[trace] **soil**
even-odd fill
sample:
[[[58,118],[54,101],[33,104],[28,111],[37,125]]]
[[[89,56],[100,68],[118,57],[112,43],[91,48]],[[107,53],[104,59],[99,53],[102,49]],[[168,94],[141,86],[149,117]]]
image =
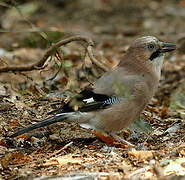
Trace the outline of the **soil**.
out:
[[[95,42],[93,52],[99,61],[109,68],[115,67],[119,62],[132,41],[140,36],[152,35],[163,41],[177,44],[177,50],[168,54],[165,59],[159,88],[149,104],[143,112],[141,116],[142,121],[128,129],[118,134],[125,139],[136,146],[132,149],[118,143],[113,146],[107,145],[95,136],[91,130],[84,129],[73,123],[59,123],[39,129],[15,138],[8,138],[15,132],[34,123],[49,117],[49,112],[64,105],[67,97],[77,93],[92,83],[105,72],[101,69],[92,64],[88,56],[84,57],[84,43],[74,42],[61,47],[56,54],[47,60],[44,69],[22,72],[1,72],[0,83],[0,155],[1,159],[0,172],[1,179],[86,179],[185,179],[185,138],[184,134],[185,126],[184,122],[185,118],[185,36],[185,0],[163,0],[159,1],[153,0],[149,1],[145,0],[116,0],[77,0],[33,1],[25,0],[21,2],[13,1],[0,2],[0,31],[1,35],[0,48],[0,63],[1,67],[14,65],[19,66],[32,64],[42,58],[48,47],[62,39],[76,35],[87,36]],[[87,74],[82,70],[85,59]]]

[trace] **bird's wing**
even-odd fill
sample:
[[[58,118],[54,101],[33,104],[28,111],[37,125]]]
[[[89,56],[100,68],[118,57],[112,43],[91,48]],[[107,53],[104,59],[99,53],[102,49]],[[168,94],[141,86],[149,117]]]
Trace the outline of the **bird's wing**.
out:
[[[99,94],[89,90],[83,90],[79,95],[78,99],[77,97],[76,99],[78,103],[82,106],[79,106],[78,111],[82,112],[86,112],[95,111],[107,108],[116,102],[119,102],[119,98],[117,97],[112,96],[108,96],[104,94]],[[52,111],[47,114],[58,114],[62,113],[73,112],[74,110],[70,104],[70,102],[69,102],[62,107],[53,111]]]
[[[97,80],[93,87],[93,92],[96,93],[101,94],[105,94],[109,96],[122,96],[122,94],[116,93],[116,85],[119,85],[124,86],[129,88],[132,94],[132,91],[134,87],[138,80],[140,81],[139,76],[134,74],[132,73],[134,72],[129,72],[129,69],[125,69],[124,67],[118,67],[112,71],[108,72],[105,73],[101,78]]]
[[[130,75],[128,71],[122,68],[117,68],[113,71],[105,73],[100,79],[99,78],[93,87],[93,90],[83,90],[76,99],[79,103],[80,105],[78,109],[78,111],[83,112],[87,112],[99,110],[104,109],[109,107],[114,103],[118,102],[118,101],[120,97],[124,97],[124,92],[118,93],[116,93],[116,90],[127,91],[129,91],[130,96],[131,95],[133,94],[133,90],[138,80],[138,77],[133,75],[133,74]],[[73,112],[75,110],[71,107],[71,103],[69,102],[62,107],[49,113],[50,114],[56,114],[69,112]],[[120,87],[116,87],[116,85],[118,86]]]

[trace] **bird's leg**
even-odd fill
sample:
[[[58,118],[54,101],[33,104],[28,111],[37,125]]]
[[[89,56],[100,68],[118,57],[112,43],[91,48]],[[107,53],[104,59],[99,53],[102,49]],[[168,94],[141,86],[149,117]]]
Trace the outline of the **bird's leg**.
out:
[[[128,145],[130,147],[136,147],[134,145],[129,142],[125,140],[119,136],[113,133],[109,133],[115,140],[121,143]]]
[[[114,138],[110,136],[106,136],[101,133],[97,132],[98,131],[93,131],[93,134],[104,142],[108,145],[114,145],[115,139]]]
[[[119,147],[124,147],[125,149],[125,145],[129,146],[130,147],[134,147],[134,145],[123,139],[117,135],[113,133],[109,133],[109,134],[108,136],[104,135],[103,134],[96,131],[93,131],[93,134],[103,141],[105,143],[108,145]],[[116,143],[117,142],[124,144],[124,146],[121,145]]]

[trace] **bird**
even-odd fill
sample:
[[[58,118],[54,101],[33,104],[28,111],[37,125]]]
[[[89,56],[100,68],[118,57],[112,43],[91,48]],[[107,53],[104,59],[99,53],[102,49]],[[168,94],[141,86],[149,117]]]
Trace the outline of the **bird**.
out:
[[[116,134],[117,133],[129,127],[140,115],[153,96],[158,86],[161,75],[161,71],[164,60],[165,53],[172,51],[176,49],[176,45],[171,43],[165,43],[152,36],[143,36],[133,41],[120,62],[115,68],[107,72],[96,81],[92,87],[92,89],[86,89],[82,90],[77,99],[81,104],[77,111],[74,111],[69,102],[62,107],[53,111],[51,117],[25,128],[11,135],[11,137],[16,137],[35,129],[50,125],[51,124],[62,121],[67,122],[76,122],[83,128],[92,129],[92,130],[105,136],[109,136],[115,139],[117,141],[131,146],[133,145]]]

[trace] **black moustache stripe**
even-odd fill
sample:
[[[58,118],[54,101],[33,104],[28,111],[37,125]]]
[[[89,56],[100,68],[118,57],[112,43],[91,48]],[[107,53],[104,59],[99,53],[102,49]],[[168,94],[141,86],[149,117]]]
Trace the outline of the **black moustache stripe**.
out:
[[[161,50],[156,50],[158,51],[153,52],[149,59],[151,60],[151,61],[159,56],[161,52],[159,51]]]

